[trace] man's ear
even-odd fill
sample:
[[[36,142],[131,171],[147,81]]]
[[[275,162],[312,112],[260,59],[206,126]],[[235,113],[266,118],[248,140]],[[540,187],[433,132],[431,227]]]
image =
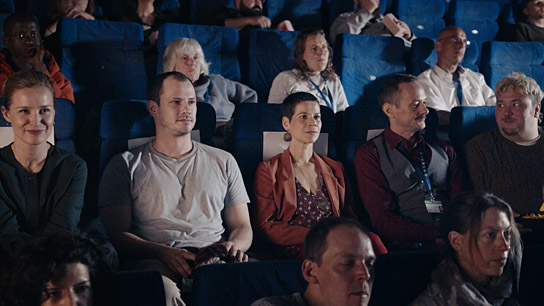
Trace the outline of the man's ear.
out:
[[[302,264],[301,268],[304,279],[310,284],[317,284],[318,280],[316,275],[317,269],[318,268],[317,263],[316,263],[309,259],[305,259]]]
[[[464,239],[465,239],[465,236],[455,231],[450,231],[448,235],[448,239],[450,244],[454,250],[458,251],[462,251]]]
[[[539,103],[537,103],[535,110],[535,115],[534,113],[535,118],[540,118],[540,114],[541,104]]]
[[[392,103],[385,102],[382,106],[382,110],[388,117],[389,118],[393,118],[394,116],[394,109],[396,108],[395,105],[391,104]]]
[[[8,39],[9,41],[8,37],[4,36],[2,40],[5,47],[6,45],[7,47]]]
[[[527,6],[524,8],[523,8],[522,12],[527,16],[529,16],[529,14]]]
[[[154,117],[156,117],[156,113],[157,115],[159,105],[154,101],[152,100],[148,100],[147,104],[147,108],[150,114]]]

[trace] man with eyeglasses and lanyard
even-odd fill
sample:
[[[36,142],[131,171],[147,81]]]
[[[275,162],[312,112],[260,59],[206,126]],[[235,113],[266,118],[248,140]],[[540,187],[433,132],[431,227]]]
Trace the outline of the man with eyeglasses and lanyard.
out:
[[[425,92],[415,76],[400,74],[392,76],[385,80],[378,93],[379,106],[389,119],[389,127],[382,133],[359,148],[354,157],[354,164],[361,200],[375,230],[386,244],[387,248],[392,250],[418,248],[424,245],[431,245],[440,241],[437,237],[438,231],[438,222],[444,206],[451,199],[463,191],[462,177],[457,157],[452,147],[441,140],[423,136],[421,132],[425,127],[426,116],[429,112],[425,105],[426,97]]]
[[[453,107],[458,106],[472,106],[495,105],[496,101],[495,95],[493,91],[486,83],[482,74],[473,71],[458,64],[464,59],[467,42],[466,34],[460,27],[450,26],[440,31],[438,38],[435,44],[438,56],[437,64],[433,67],[421,73],[417,78],[423,86],[427,96],[427,106],[437,110],[440,125],[445,126],[449,125],[450,112]]]
[[[54,86],[55,98],[65,98],[74,102],[74,95],[71,83],[62,73],[59,66],[51,53],[43,48],[42,40],[39,26],[35,18],[31,14],[17,13],[7,17],[3,24],[4,34],[3,41],[5,48],[0,51],[0,95],[3,85],[8,77],[18,71],[27,70],[41,71],[50,77]]]

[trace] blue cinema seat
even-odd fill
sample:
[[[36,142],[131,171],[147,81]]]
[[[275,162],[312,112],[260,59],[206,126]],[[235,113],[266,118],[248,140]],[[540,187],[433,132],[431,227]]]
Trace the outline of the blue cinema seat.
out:
[[[10,14],[8,13],[0,13],[0,37],[2,38],[4,37],[4,33],[3,24],[5,20]],[[0,49],[3,49],[5,46],[3,42],[3,39],[1,39],[0,42]]]
[[[161,274],[157,271],[114,271],[93,282],[94,302],[95,305],[111,306],[161,306],[166,305],[163,282]]]
[[[544,86],[544,66],[542,66],[544,59],[544,45],[539,42],[505,42],[493,41],[485,43],[482,48],[481,63],[481,71],[485,78],[488,85],[493,88],[498,81],[505,76],[515,72],[523,73],[528,76],[534,78],[541,87]]]
[[[219,8],[224,7],[235,8],[235,4],[234,0],[188,0],[189,6],[189,22],[192,24],[207,24],[210,20],[211,15]]]
[[[145,99],[147,92],[147,80],[142,49],[143,43],[143,34],[142,27],[136,23],[101,21],[92,21],[81,19],[64,18],[59,22],[59,41],[62,51],[62,56],[58,61],[65,76],[72,82],[75,98],[78,104],[84,103],[100,104],[104,101],[114,99]]]
[[[10,14],[15,12],[15,9],[14,0],[0,0],[0,13]]]
[[[55,98],[55,118],[54,135],[55,145],[60,148],[68,151],[72,153],[76,153],[74,142],[75,136],[76,123],[74,105],[71,101],[61,98]],[[3,116],[0,115],[0,129],[9,128],[3,132],[0,135],[9,137],[0,139],[0,147],[7,145],[13,140],[13,135],[11,131],[11,124],[5,120]]]
[[[437,63],[438,57],[435,47],[435,41],[427,38],[417,38],[412,43],[412,45],[409,62],[409,69],[412,74],[417,76],[422,72],[432,67]],[[474,43],[471,43],[466,46],[465,56],[459,65],[463,66],[477,72],[480,71],[476,63],[476,62],[479,57],[479,52],[478,45]]]
[[[454,25],[464,29],[468,40],[481,46],[482,43],[494,40],[497,36],[499,29],[497,21],[499,14],[499,6],[496,2],[478,1],[468,1],[458,0],[453,3],[448,14],[447,19],[450,25]]]
[[[248,85],[258,92],[259,102],[267,103],[270,88],[274,79],[280,72],[292,69],[294,61],[294,45],[299,32],[278,31],[272,30],[255,30],[250,35],[248,52],[249,56],[249,72]]]
[[[398,19],[404,21],[410,28],[413,34],[417,37],[436,38],[438,35],[439,31],[445,27],[445,23],[443,17],[446,11],[446,2],[443,0],[398,0],[398,4],[397,11]]]
[[[253,190],[253,180],[258,163],[272,156],[268,156],[265,149],[273,148],[275,152],[280,153],[289,145],[281,140],[277,140],[276,136],[281,137],[285,131],[282,126],[281,119],[281,104],[251,103],[243,103],[238,106],[235,111],[233,116],[234,120],[234,143],[233,154],[236,159],[241,170],[246,188],[249,192]],[[325,106],[321,106],[322,126],[320,140],[314,146],[314,150],[318,153],[326,155],[336,160],[336,126],[334,113],[331,109]]]
[[[155,137],[155,126],[153,118],[148,112],[145,100],[112,100],[104,103],[102,110],[100,129],[100,135],[102,142],[100,150],[99,169],[100,175],[107,164],[112,157],[117,154],[126,151],[130,147],[136,146],[131,142],[134,141],[140,143],[149,141],[151,137]],[[211,145],[211,139],[215,132],[215,112],[213,108],[210,104],[202,103],[197,103],[197,116],[195,126],[191,134],[193,139]]]
[[[377,92],[385,77],[391,74],[402,73],[406,71],[404,60],[405,47],[402,39],[395,37],[391,37],[372,35],[339,34],[337,38],[334,55],[334,65],[337,73],[341,78],[348,102],[350,106],[361,103],[377,106]]]
[[[197,40],[202,48],[207,62],[211,63],[210,68],[210,73],[219,74],[226,78],[236,81],[240,81],[241,76],[237,53],[239,39],[238,32],[235,28],[228,27],[197,25],[167,23],[162,25],[159,31],[159,36],[157,44],[157,48],[159,53],[157,68],[158,72],[162,72],[162,62],[164,53],[169,44],[173,41],[179,38],[193,38]]]
[[[276,0],[272,1],[266,1],[264,5],[266,14],[271,20],[274,25],[284,20],[290,20],[296,30],[301,30],[311,28],[323,28],[322,23],[322,14],[321,10],[322,4],[322,0]]]
[[[454,148],[459,152],[461,152],[463,145],[474,136],[493,129],[497,127],[495,116],[495,106],[489,106],[467,107],[459,106],[452,108],[450,116],[449,133],[449,137]]]

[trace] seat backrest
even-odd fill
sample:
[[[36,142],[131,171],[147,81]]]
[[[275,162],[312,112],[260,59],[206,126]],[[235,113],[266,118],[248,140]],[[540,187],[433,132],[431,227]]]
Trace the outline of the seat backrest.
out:
[[[276,0],[272,1],[266,1],[264,7],[266,14],[271,20],[273,25],[285,20],[290,20],[296,30],[299,30],[311,28],[323,28],[322,23],[322,14],[321,12],[322,0]]]
[[[343,33],[338,35],[335,46],[334,59],[334,65],[337,73],[341,79],[349,105],[354,105],[359,103],[363,103],[377,106],[377,92],[385,77],[391,74],[405,72],[406,68],[404,62],[404,53],[405,49],[403,40],[399,38],[373,35],[356,35]]]
[[[435,41],[428,38],[417,38],[412,43],[409,64],[409,69],[412,74],[417,76],[422,72],[432,67],[437,63],[438,57],[435,47]],[[465,55],[463,59],[459,64],[476,72],[480,71],[476,63],[479,56],[479,52],[478,45],[474,43],[468,43],[466,47]]]
[[[147,79],[142,48],[143,44],[143,33],[141,25],[135,23],[87,20],[81,19],[65,18],[59,22],[59,41],[62,51],[62,57],[58,60],[63,73],[71,81],[77,103],[83,103],[100,104],[104,101],[114,99],[145,99],[147,94]]]
[[[493,88],[499,80],[505,76],[515,72],[523,73],[528,76],[534,78],[542,87],[544,84],[544,66],[541,65],[544,60],[544,45],[539,42],[507,42],[492,41],[483,44],[481,60],[481,71],[485,78],[488,85]]]
[[[496,20],[499,18],[499,6],[496,2],[480,1],[466,1],[460,0],[454,2],[447,17],[449,24],[457,26],[464,29],[468,40],[481,44],[481,43],[495,39],[498,33],[499,27]]]
[[[205,24],[210,21],[211,14],[213,14],[218,8],[224,7],[235,8],[235,0],[188,0],[189,6],[189,22],[192,24]]]
[[[449,133],[449,137],[454,148],[460,153],[464,144],[473,137],[477,135],[497,127],[495,116],[495,106],[487,106],[467,107],[460,106],[452,108],[450,116]]]
[[[202,48],[207,62],[211,63],[210,68],[210,73],[219,74],[228,79],[240,81],[241,76],[237,53],[239,37],[238,32],[235,28],[218,26],[194,25],[167,23],[160,26],[157,48],[159,53],[157,68],[158,73],[162,72],[163,55],[166,49],[171,42],[180,38],[192,38],[197,40]]]
[[[150,141],[151,138],[155,136],[155,125],[153,117],[149,114],[145,100],[115,100],[105,102],[102,109],[100,128],[100,136],[102,140],[100,151],[99,164],[99,177],[107,164],[113,156],[137,145]],[[198,102],[197,105],[197,116],[195,126],[191,134],[193,139],[211,145],[211,139],[215,132],[215,112],[213,108],[210,104]]]
[[[3,25],[3,24],[5,20],[10,14],[11,13],[0,13],[0,25]],[[0,29],[0,37],[4,37],[4,31],[3,26],[1,26]],[[2,39],[1,41],[0,39],[0,49],[3,49],[5,46]]]
[[[254,301],[263,297],[289,295],[295,292],[304,293],[307,284],[301,273],[301,260],[284,260],[282,261],[261,261],[244,263],[214,264],[201,267],[196,270],[193,285],[193,304],[201,306],[219,305],[228,306],[250,306]],[[427,251],[419,251],[415,252],[396,252],[383,254],[378,257],[375,264],[375,278],[370,302],[370,306],[393,305],[406,305],[413,301],[427,286],[430,280],[431,273],[440,260],[440,256],[437,252]],[[406,275],[412,275],[410,281],[406,281]]]
[[[251,191],[253,188],[253,180],[258,164],[271,156],[273,152],[280,153],[289,145],[281,139],[281,135],[285,132],[281,122],[281,104],[251,103],[243,103],[238,105],[233,115],[234,121],[234,143],[233,154],[236,159],[241,170],[245,185],[247,190]],[[334,113],[331,109],[325,106],[321,106],[321,115],[322,125],[320,139],[314,145],[314,150],[318,153],[326,155],[336,160],[336,126]],[[266,150],[271,149],[275,151],[266,154]]]
[[[301,270],[302,260],[284,260],[280,261],[261,261],[242,263],[213,264],[200,267],[195,271],[192,294],[192,304],[202,306],[213,306],[217,305],[230,306],[248,306],[258,299],[269,296],[287,295],[297,292],[304,292],[307,284],[302,275]]]
[[[260,102],[267,102],[270,88],[274,79],[280,72],[292,69],[294,61],[294,47],[298,32],[267,30],[263,30],[259,29],[251,32],[249,40],[248,55],[249,53],[249,72],[248,85],[252,88],[257,91]]]
[[[157,271],[116,271],[108,274],[104,277],[98,279],[95,283],[93,280],[94,304],[97,305],[134,306],[159,306],[166,305],[163,282],[161,274]]]
[[[445,23],[443,17],[446,11],[446,2],[443,0],[398,0],[397,14],[399,19],[405,22],[416,37],[437,38],[439,31],[445,27]]]
[[[14,1],[12,0],[0,0],[0,13],[7,14],[11,14],[15,12],[15,8]]]

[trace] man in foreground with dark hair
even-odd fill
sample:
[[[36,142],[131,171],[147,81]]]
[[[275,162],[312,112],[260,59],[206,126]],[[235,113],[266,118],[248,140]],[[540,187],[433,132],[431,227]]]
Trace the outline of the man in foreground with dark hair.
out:
[[[305,258],[301,266],[303,277],[308,281],[308,286],[304,294],[298,293],[288,296],[270,297],[261,299],[253,303],[252,306],[282,306],[353,305],[367,305],[370,299],[374,277],[373,268],[376,257],[372,245],[371,240],[363,227],[356,220],[338,217],[330,217],[315,224],[306,235],[304,244]]]

